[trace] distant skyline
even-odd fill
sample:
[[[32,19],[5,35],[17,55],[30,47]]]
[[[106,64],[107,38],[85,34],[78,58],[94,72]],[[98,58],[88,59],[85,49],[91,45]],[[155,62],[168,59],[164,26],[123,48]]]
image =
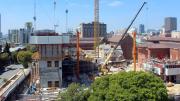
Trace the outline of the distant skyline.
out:
[[[144,8],[140,14],[132,27],[137,27],[138,29],[139,24],[144,24],[146,29],[158,29],[162,27],[164,23],[164,18],[167,17],[177,17],[178,24],[177,26],[179,30],[180,26],[180,14],[178,10],[180,9],[180,0],[100,0],[100,22],[103,22],[107,24],[107,26],[108,32],[113,30],[114,31],[121,29],[126,28],[144,1],[147,1],[148,3]],[[59,27],[57,27],[57,32],[65,32],[66,30],[65,25],[66,21],[65,10],[67,9],[69,10],[68,21],[68,28],[73,29],[77,28],[78,27],[80,23],[85,22],[85,23],[92,22],[94,19],[94,8],[93,10],[94,4],[94,0],[56,0],[57,4],[56,11],[56,21],[58,25],[59,23]],[[1,0],[0,3],[0,12],[2,16],[2,30],[3,34],[7,34],[9,28],[10,29],[16,29],[23,28],[26,21],[27,22],[33,22],[34,10],[34,0]],[[53,29],[54,21],[54,13],[53,8],[54,8],[53,4],[54,0],[36,0],[37,4],[37,29]]]

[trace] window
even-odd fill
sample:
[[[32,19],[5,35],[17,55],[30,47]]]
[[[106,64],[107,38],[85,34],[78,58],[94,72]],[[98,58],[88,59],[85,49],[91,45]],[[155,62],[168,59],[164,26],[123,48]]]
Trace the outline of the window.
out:
[[[59,61],[55,61],[55,67],[59,67]]]
[[[48,81],[48,88],[51,88],[52,86],[52,81]]]
[[[51,61],[47,61],[47,67],[52,67],[52,65]]]
[[[55,81],[55,87],[59,87],[59,81]]]

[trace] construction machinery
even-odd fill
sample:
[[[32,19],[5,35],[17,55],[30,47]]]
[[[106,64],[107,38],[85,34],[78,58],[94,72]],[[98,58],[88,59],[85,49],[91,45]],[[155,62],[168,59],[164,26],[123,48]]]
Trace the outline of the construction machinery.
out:
[[[107,65],[109,60],[113,53],[121,43],[122,41],[126,36],[128,31],[131,27],[134,22],[143,8],[147,2],[144,2],[141,7],[138,11],[134,18],[133,19],[130,24],[122,35],[121,39],[119,40],[118,44],[116,44],[114,48],[112,48],[106,59],[102,65],[101,65],[100,69],[103,75],[107,73],[108,72],[108,68],[107,70],[106,65]],[[135,61],[134,62],[137,60],[134,58]],[[135,55],[134,57],[136,57]],[[134,64],[136,64],[135,62]]]

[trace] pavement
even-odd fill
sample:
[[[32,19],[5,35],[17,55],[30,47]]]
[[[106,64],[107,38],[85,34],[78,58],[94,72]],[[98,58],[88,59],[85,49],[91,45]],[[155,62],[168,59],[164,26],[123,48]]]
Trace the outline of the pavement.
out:
[[[167,87],[168,93],[170,95],[180,95],[180,84],[173,84],[175,85],[171,87]]]
[[[6,68],[5,73],[4,71],[1,75],[0,73],[0,88],[5,82],[5,81],[10,79],[16,75],[16,74],[22,70],[20,68],[24,67],[21,65],[11,65],[6,67],[4,68]]]

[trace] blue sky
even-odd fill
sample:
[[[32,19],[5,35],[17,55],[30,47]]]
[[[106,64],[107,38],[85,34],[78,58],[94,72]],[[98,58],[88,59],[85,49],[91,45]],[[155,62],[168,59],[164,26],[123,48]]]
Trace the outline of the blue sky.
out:
[[[137,11],[144,1],[148,1],[148,3],[143,10],[138,18],[135,22],[133,26],[137,26],[141,23],[145,24],[145,27],[149,29],[153,28],[158,29],[156,28],[161,28],[164,22],[164,17],[170,16],[177,17],[178,19],[178,27],[179,29],[180,15],[179,11],[180,9],[180,0],[100,0],[100,21],[106,23],[108,28],[108,31],[122,29],[122,28],[126,28]],[[69,23],[68,27],[74,29],[78,27],[78,25],[82,22],[91,22],[94,18],[93,13],[94,0],[56,0],[57,4],[56,15],[56,23],[60,25],[57,29],[58,32],[65,32],[65,10],[69,8]],[[14,29],[19,28],[17,29],[24,27],[24,23],[28,21],[33,21],[34,9],[33,10],[34,0],[1,0],[0,3],[0,12],[2,16],[2,32],[6,34],[8,31],[8,29]],[[54,20],[53,14],[54,16],[53,9],[53,4],[54,0],[36,0],[37,2],[37,29],[53,29]]]

